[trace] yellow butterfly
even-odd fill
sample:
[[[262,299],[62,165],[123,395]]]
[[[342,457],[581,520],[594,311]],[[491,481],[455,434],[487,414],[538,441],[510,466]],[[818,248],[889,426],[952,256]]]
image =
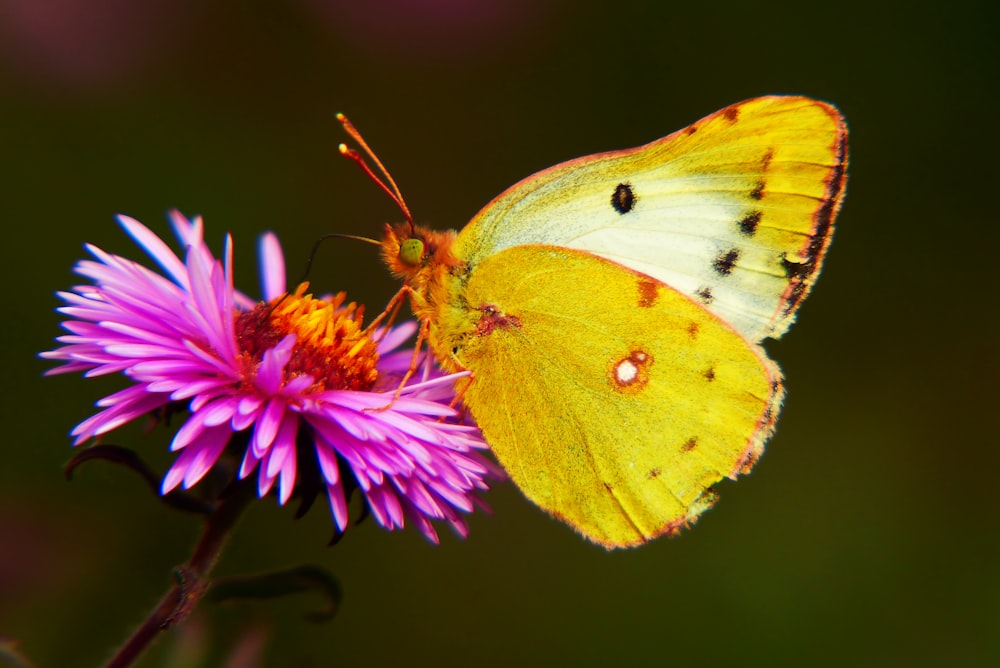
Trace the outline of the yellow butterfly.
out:
[[[415,226],[394,182],[346,119],[338,117],[386,175],[390,186],[381,185],[405,212],[408,222],[387,227],[381,246],[385,263],[404,283],[428,345],[445,369],[471,371],[461,398],[510,477],[532,502],[607,548],[637,545],[687,526],[715,502],[714,483],[750,471],[772,433],[783,397],[781,372],[758,343],[784,334],[819,273],[846,187],[847,129],[834,106],[803,97],[769,96],[732,105],[666,137],[637,148],[593,155],[562,163],[524,179],[487,204],[458,234]],[[340,150],[365,166],[357,153],[342,146]]]

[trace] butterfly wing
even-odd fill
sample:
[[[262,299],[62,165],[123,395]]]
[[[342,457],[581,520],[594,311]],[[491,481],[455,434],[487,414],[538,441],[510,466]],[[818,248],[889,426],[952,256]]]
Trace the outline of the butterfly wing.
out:
[[[458,289],[452,306],[463,314],[443,321],[437,345],[474,374],[463,399],[509,476],[533,502],[597,542],[609,547],[636,545],[689,524],[715,500],[710,485],[751,468],[773,428],[782,396],[780,373],[761,350],[696,302],[654,279],[591,254],[560,247],[514,246],[483,259]]]
[[[772,96],[753,99],[733,105],[667,137],[638,148],[593,155],[554,166],[517,183],[485,207],[459,234],[454,253],[473,267],[500,250],[523,244],[548,244],[588,251],[656,278],[698,301],[728,322],[750,341],[783,335],[818,274],[844,193],[847,161],[846,125],[835,107],[808,98]]]

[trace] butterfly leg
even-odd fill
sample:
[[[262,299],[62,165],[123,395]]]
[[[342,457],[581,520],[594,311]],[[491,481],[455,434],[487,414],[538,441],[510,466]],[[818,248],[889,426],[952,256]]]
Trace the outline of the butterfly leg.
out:
[[[369,323],[364,332],[365,336],[371,336],[380,325],[385,321],[388,326],[395,322],[406,296],[413,290],[408,285],[404,285],[390,300],[384,310]]]
[[[403,390],[419,368],[422,348],[427,339],[427,334],[429,330],[429,322],[423,321],[419,329],[417,340],[415,344],[409,367],[399,383],[391,401],[384,406],[368,409],[366,411],[378,412],[388,410],[399,398]]]

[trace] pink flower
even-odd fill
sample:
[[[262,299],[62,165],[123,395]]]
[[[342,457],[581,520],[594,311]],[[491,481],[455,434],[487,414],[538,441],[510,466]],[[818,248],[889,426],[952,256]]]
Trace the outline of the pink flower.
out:
[[[171,213],[175,233],[187,249],[184,262],[150,229],[122,215],[118,222],[163,270],[164,275],[88,244],[93,260],[81,261],[74,271],[94,282],[58,294],[67,304],[58,310],[70,318],[62,324],[69,334],[58,338],[61,347],[40,356],[65,362],[48,374],[82,371],[88,377],[121,372],[131,385],[96,402],[102,410],[73,428],[76,446],[172,403],[185,402],[191,413],[174,437],[171,449],[180,453],[162,481],[162,492],[197,484],[225,452],[237,446],[240,479],[256,473],[261,497],[276,484],[279,503],[288,501],[304,466],[316,467],[328,496],[334,521],[340,532],[348,525],[347,495],[356,482],[377,522],[391,531],[411,521],[434,543],[439,539],[430,520],[445,519],[464,538],[468,529],[461,514],[472,511],[489,478],[501,475],[480,452],[487,447],[476,429],[460,422],[450,405],[454,376],[444,376],[428,365],[393,399],[413,351],[392,352],[414,333],[414,323],[372,333],[362,329],[360,308],[344,302],[344,294],[320,300],[305,293],[306,285],[286,295],[283,257],[276,237],[270,233],[260,239],[264,302],[257,303],[233,288],[232,241],[227,237],[224,261],[216,260],[204,242],[202,221]]]

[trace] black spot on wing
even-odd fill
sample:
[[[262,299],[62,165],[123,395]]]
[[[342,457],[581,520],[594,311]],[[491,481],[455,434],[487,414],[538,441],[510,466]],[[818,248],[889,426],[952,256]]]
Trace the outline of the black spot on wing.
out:
[[[782,253],[781,263],[787,278],[794,280],[798,280],[808,276],[811,272],[810,262],[795,262],[787,259],[786,255]]]
[[[753,236],[756,232],[762,217],[762,213],[759,211],[753,211],[738,222],[741,233],[746,236]]]
[[[631,185],[627,183],[619,183],[616,187],[611,197],[611,203],[616,212],[623,215],[631,211],[634,207],[636,201],[636,197]]]
[[[717,273],[723,276],[728,276],[736,266],[740,253],[736,248],[720,253],[715,259],[713,263],[713,267]]]

